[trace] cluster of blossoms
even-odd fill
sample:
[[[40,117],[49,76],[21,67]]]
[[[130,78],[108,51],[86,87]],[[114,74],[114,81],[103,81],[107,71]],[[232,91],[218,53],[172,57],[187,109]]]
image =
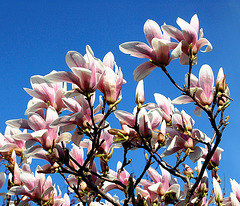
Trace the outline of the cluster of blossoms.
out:
[[[215,82],[211,66],[203,65],[199,71],[199,79],[191,73],[193,65],[197,63],[197,53],[204,45],[206,52],[211,51],[212,47],[209,41],[203,37],[202,28],[199,33],[199,23],[197,15],[193,15],[190,24],[178,17],[177,22],[181,30],[169,25],[164,25],[160,28],[158,24],[152,20],[147,20],[144,26],[144,32],[150,46],[140,42],[128,42],[120,45],[120,51],[136,57],[150,59],[135,69],[134,78],[138,82],[135,98],[136,105],[132,113],[116,109],[122,98],[121,91],[122,86],[125,81],[121,70],[116,64],[114,56],[111,52],[107,53],[102,61],[95,56],[89,45],[85,48],[87,53],[83,56],[75,51],[68,52],[66,56],[66,62],[71,71],[53,71],[45,76],[36,75],[31,78],[32,89],[25,89],[27,93],[33,97],[29,102],[25,114],[28,119],[20,119],[8,120],[5,135],[0,134],[0,155],[1,161],[5,162],[7,173],[0,173],[0,188],[4,187],[7,177],[7,193],[0,193],[5,198],[9,205],[26,205],[33,202],[39,205],[59,206],[82,205],[154,205],[197,205],[202,206],[214,203],[218,205],[240,205],[240,186],[235,180],[231,180],[232,190],[230,197],[223,198],[220,184],[221,180],[217,173],[223,149],[218,146],[221,140],[222,133],[228,123],[228,117],[224,118],[224,112],[231,102],[229,90],[222,67],[219,71]],[[156,103],[145,103],[144,87],[143,80],[156,67],[160,67],[177,89],[183,94],[172,101],[168,98],[158,93],[154,94]],[[202,130],[194,128],[195,122],[192,117],[183,110],[179,111],[174,105],[190,103],[194,102],[197,107],[193,113],[199,116],[205,111],[216,134],[210,139]],[[180,63],[189,65],[189,70],[185,77],[185,83],[182,89],[169,74],[166,68],[172,60],[180,58]],[[146,154],[142,169],[139,176],[128,172],[126,167],[131,163],[137,165],[136,160],[128,160],[128,152],[142,148]],[[65,195],[54,183],[49,175],[46,179],[45,174],[58,173],[64,180],[68,187]],[[124,154],[122,162],[118,161],[116,170],[110,169],[109,164],[113,155],[118,154],[115,148],[122,148]],[[120,124],[121,128],[111,128],[107,118],[113,113]],[[34,175],[31,171],[31,162],[36,159],[42,159],[46,164],[37,167]],[[121,201],[116,195],[112,195],[113,189],[123,193],[125,197]],[[176,155],[176,161],[170,164],[165,157]],[[100,92],[99,99],[96,107],[95,98]],[[154,161],[159,167],[153,167]],[[208,185],[211,180],[214,186]],[[147,179],[142,178],[147,174]]]

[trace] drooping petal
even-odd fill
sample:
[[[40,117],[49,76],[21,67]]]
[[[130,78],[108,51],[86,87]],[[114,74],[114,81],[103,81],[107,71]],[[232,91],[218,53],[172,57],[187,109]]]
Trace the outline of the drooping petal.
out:
[[[129,113],[125,111],[122,111],[118,110],[114,112],[115,115],[119,120],[132,127],[134,127],[135,123],[135,116],[130,113]]]
[[[133,73],[135,81],[139,82],[139,81],[143,79],[151,73],[156,66],[149,61],[147,62],[146,62],[140,65],[135,69]]]
[[[5,172],[0,172],[0,190],[2,188],[5,183],[6,179],[6,175]]]
[[[81,54],[75,51],[68,51],[66,55],[66,62],[69,68],[76,67],[84,67],[86,65],[86,61],[85,60]]]
[[[208,46],[204,49],[206,50],[201,50],[201,52],[208,52],[212,51],[213,48],[211,44],[207,39],[203,38],[202,38],[198,40],[196,44],[197,51],[193,51],[197,53],[203,46]]]
[[[121,44],[119,47],[120,51],[121,51],[126,54],[130,54],[132,56],[140,58],[146,58],[151,59],[152,54],[152,50],[147,44],[140,42],[128,42]]]
[[[51,83],[62,82],[74,83],[75,84],[78,86],[79,84],[79,78],[71,72],[61,71],[59,72],[54,72],[53,74],[53,72],[45,76],[44,77],[44,78],[46,81]]]

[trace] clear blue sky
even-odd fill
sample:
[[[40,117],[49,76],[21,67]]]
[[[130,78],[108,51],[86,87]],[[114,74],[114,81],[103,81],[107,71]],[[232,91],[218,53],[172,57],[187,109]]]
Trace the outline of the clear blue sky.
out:
[[[45,75],[54,70],[69,70],[65,62],[66,52],[73,49],[85,55],[85,45],[89,44],[97,57],[102,59],[108,51],[112,51],[115,56],[117,64],[121,67],[125,78],[128,82],[123,89],[123,100],[119,108],[131,111],[134,106],[134,97],[136,83],[134,82],[132,73],[136,66],[143,62],[142,60],[123,54],[118,49],[119,44],[128,41],[139,41],[146,42],[143,30],[143,25],[147,19],[152,19],[161,25],[165,22],[177,27],[176,20],[179,16],[189,22],[191,17],[197,12],[200,22],[200,27],[204,29],[204,34],[214,47],[212,53],[199,54],[198,64],[193,71],[196,75],[202,64],[208,63],[212,68],[216,77],[219,68],[223,67],[226,76],[226,80],[230,87],[231,95],[234,101],[226,113],[230,115],[230,124],[225,130],[221,146],[224,150],[219,173],[222,179],[226,178],[226,184],[229,185],[229,177],[234,178],[240,183],[240,169],[239,158],[240,154],[239,120],[240,113],[239,108],[240,103],[239,92],[239,63],[240,11],[240,2],[236,0],[189,1],[141,0],[132,1],[128,0],[94,1],[88,0],[64,1],[60,0],[24,1],[13,0],[11,1],[0,1],[0,92],[1,96],[0,107],[0,132],[4,132],[6,119],[25,118],[24,113],[27,103],[30,98],[23,88],[30,88],[30,77],[37,74]],[[145,80],[145,88],[149,91],[146,95],[146,101],[154,103],[153,92],[161,93],[173,99],[179,95],[160,70],[156,70]],[[181,85],[188,67],[181,66],[176,59],[169,67],[169,71]],[[205,118],[198,125],[202,130],[212,136]],[[191,115],[193,108],[184,107]],[[202,119],[193,116],[196,122]],[[132,95],[132,102],[129,100]]]

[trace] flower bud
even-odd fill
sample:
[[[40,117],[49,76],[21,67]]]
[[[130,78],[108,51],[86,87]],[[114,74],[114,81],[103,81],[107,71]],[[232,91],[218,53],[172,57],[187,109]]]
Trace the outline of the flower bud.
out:
[[[224,75],[222,67],[219,69],[219,71],[217,77],[216,83],[216,87],[219,91],[224,93],[227,85],[225,83],[225,75]]]
[[[144,104],[145,101],[144,88],[143,80],[140,80],[138,83],[136,90],[135,101],[137,104]]]

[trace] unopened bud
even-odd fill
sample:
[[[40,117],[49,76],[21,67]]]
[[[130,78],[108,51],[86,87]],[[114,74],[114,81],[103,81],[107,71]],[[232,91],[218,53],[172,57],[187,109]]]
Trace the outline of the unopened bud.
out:
[[[138,83],[136,90],[135,101],[137,104],[144,104],[145,100],[144,91],[144,87],[143,80],[140,80]]]

